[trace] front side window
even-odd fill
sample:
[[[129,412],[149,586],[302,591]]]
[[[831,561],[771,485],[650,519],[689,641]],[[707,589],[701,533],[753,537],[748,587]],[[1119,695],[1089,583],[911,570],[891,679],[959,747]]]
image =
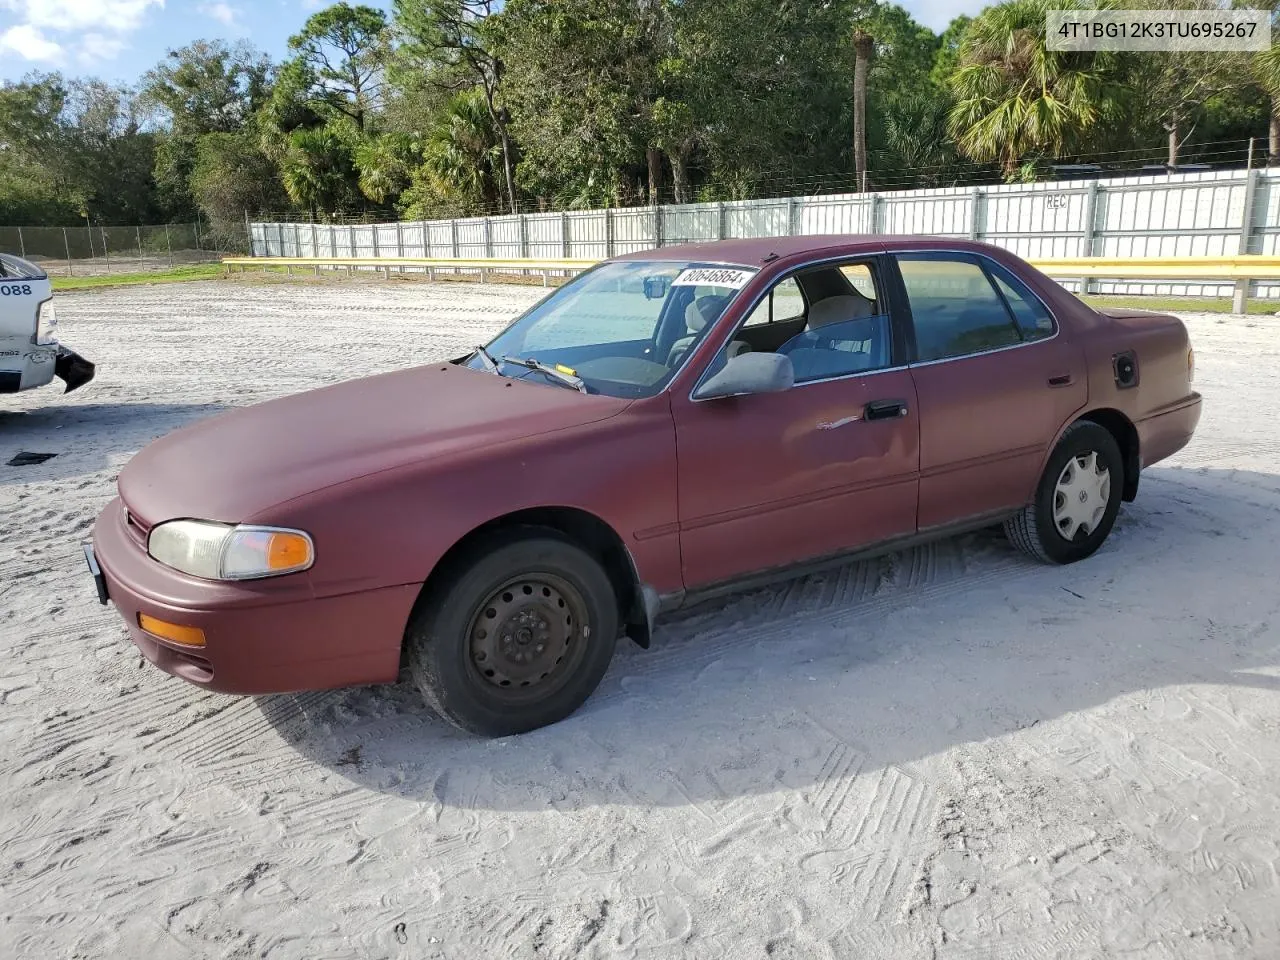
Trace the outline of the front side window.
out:
[[[768,295],[762,299],[745,322],[743,326],[752,326],[798,319],[804,315],[806,308],[804,297],[795,279],[787,278],[775,285]]]
[[[900,254],[897,259],[911,311],[915,331],[918,360],[925,361],[963,356],[1002,348],[1020,343],[1023,338],[1004,302],[977,260],[969,255],[948,253]]]
[[[822,296],[811,297],[804,330],[781,345],[778,351],[792,358],[796,384],[840,377],[889,367],[891,360],[891,325],[872,265],[867,262],[852,262],[804,272],[799,279],[806,289]]]
[[[580,379],[588,391],[626,398],[653,396],[665,386],[689,352],[710,331],[727,307],[756,272],[753,268],[680,261],[622,261],[611,261],[575,277],[522,315],[484,347],[503,376],[566,385],[565,377]],[[464,362],[469,368],[484,369],[489,362],[479,351]],[[532,368],[531,360],[557,372]]]

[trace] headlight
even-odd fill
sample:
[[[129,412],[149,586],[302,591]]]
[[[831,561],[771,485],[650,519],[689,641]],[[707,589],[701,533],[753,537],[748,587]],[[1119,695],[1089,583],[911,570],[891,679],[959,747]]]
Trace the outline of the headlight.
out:
[[[38,305],[37,312],[37,322],[34,343],[38,345],[42,345],[55,343],[57,339],[57,320],[55,307],[52,298]]]
[[[152,558],[187,574],[211,580],[244,580],[281,575],[308,569],[314,561],[314,547],[310,537],[302,531],[262,526],[233,525],[191,520],[176,520],[157,525],[149,534],[147,550]]]

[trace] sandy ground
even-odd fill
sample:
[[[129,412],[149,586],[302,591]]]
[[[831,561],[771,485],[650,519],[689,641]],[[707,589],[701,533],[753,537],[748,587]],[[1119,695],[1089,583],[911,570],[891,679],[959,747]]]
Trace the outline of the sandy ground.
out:
[[[65,399],[52,389],[0,400],[0,465],[21,449],[59,454],[44,465],[0,469],[0,955],[23,957],[523,958],[528,957],[1096,958],[1255,958],[1280,956],[1280,390],[1280,320],[1189,316],[1207,406],[1198,437],[1175,461],[1152,468],[1102,551],[1084,564],[1054,569],[1024,561],[999,536],[973,535],[736,597],[667,622],[649,652],[625,644],[596,696],[571,720],[524,737],[482,742],[435,720],[408,685],[253,700],[209,695],[140,663],[111,610],[98,607],[77,544],[110,496],[116,470],[148,440],[216,410],[460,351],[541,294],[539,289],[462,285],[196,283],[59,296],[64,337],[101,366],[94,384]]]

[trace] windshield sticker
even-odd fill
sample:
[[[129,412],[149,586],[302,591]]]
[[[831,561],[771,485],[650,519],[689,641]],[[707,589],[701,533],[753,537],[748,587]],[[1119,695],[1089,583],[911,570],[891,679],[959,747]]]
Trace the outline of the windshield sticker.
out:
[[[739,290],[747,284],[753,276],[755,271],[739,269],[714,267],[700,267],[684,269],[673,282],[673,286],[716,286]]]

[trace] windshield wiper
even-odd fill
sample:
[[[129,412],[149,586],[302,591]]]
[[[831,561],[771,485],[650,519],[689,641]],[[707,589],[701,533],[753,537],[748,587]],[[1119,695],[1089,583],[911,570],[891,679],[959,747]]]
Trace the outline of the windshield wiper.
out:
[[[588,393],[585,383],[581,378],[566,372],[552,365],[543,363],[533,358],[520,358],[508,356],[502,356],[502,362],[518,365],[544,374],[551,378],[584,394]]]
[[[497,363],[484,346],[475,347],[476,353],[481,359],[486,370],[497,375],[501,376]]]

